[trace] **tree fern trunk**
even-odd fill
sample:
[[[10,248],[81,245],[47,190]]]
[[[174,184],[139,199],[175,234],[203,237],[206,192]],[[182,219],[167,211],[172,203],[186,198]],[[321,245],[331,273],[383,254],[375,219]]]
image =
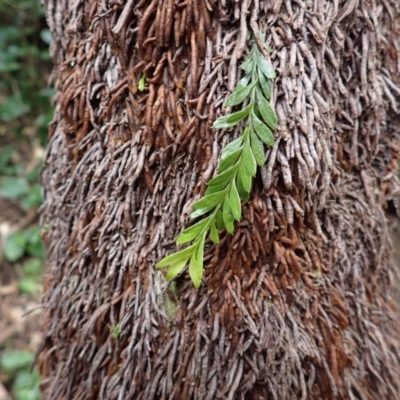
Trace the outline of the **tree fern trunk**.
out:
[[[398,399],[400,394],[399,355],[389,291],[392,271],[390,242],[383,209],[398,191],[397,171],[400,79],[400,8],[396,0],[356,1],[203,0],[67,1],[45,0],[53,40],[52,49],[57,105],[42,177],[46,194],[42,220],[48,253],[42,347],[39,356],[45,399]],[[210,128],[216,118],[227,113],[222,104],[241,76],[240,64],[249,50],[249,33],[256,28],[265,34],[277,75],[271,100],[279,119],[274,148],[267,150],[267,162],[254,181],[250,201],[243,204],[244,214],[233,235],[223,233],[220,245],[206,244],[203,285],[196,291],[186,272],[171,283],[166,281],[164,272],[154,270],[157,262],[177,249],[174,240],[187,225],[192,203],[203,194],[208,180],[213,176],[222,147],[239,135],[239,129],[216,131]]]

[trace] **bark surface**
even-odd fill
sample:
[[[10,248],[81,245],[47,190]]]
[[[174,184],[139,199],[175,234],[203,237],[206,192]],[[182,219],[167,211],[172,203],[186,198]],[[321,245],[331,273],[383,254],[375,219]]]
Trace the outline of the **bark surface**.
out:
[[[389,290],[392,275],[391,250],[384,210],[398,192],[397,169],[400,118],[396,115],[400,94],[400,3],[396,0],[265,0],[211,0],[69,1],[44,0],[53,37],[52,52],[55,63],[56,107],[42,178],[46,194],[42,217],[48,260],[44,301],[43,340],[39,355],[45,399],[231,399],[399,399],[400,388],[400,358]],[[254,182],[251,198],[233,235],[223,235],[220,245],[207,245],[205,253],[205,276],[200,290],[194,289],[186,272],[171,284],[154,264],[175,250],[174,238],[187,226],[192,203],[203,194],[224,145],[238,136],[239,130],[215,131],[210,128],[215,119],[226,112],[222,105],[240,77],[240,66],[249,48],[248,33],[258,29],[265,34],[277,74],[272,101],[280,121],[274,148],[267,150],[267,161]],[[146,90],[140,91],[137,84],[145,72]]]

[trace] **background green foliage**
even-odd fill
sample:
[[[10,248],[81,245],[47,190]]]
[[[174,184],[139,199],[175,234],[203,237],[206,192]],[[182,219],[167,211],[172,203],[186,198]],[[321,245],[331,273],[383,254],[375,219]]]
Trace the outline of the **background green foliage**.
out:
[[[39,0],[0,0],[0,204],[2,221],[10,216],[10,230],[3,242],[2,255],[0,250],[0,273],[6,269],[17,269],[19,295],[34,299],[40,291],[43,274],[45,253],[38,224],[37,211],[42,202],[41,188],[39,184],[40,167],[47,135],[47,127],[53,113],[50,102],[53,91],[47,88],[47,82],[51,68],[51,62],[48,49],[52,37],[44,19],[44,11]],[[27,344],[25,349],[14,349],[8,344],[0,345],[0,380],[17,400],[34,400],[40,398],[39,385],[40,378],[36,371],[31,369],[34,354]]]
[[[50,59],[48,48],[51,41],[51,34],[45,23],[44,12],[39,0],[0,0],[0,120],[13,128],[13,132],[19,139],[23,133],[23,128],[34,121],[35,131],[43,144],[47,135],[47,126],[52,114],[49,104],[49,100],[52,94],[51,90],[46,88],[46,76],[42,75],[48,68],[43,69],[43,65],[49,65]]]
[[[29,351],[14,350],[6,352],[0,356],[0,370],[4,373],[13,378],[12,393],[16,400],[40,400],[40,393],[39,389],[40,377],[38,373],[30,368],[34,359],[34,354]]]

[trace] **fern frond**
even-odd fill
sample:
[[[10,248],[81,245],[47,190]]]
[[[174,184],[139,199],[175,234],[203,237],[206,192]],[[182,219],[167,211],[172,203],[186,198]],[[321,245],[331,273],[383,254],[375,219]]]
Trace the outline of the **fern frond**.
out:
[[[275,143],[273,133],[277,126],[278,118],[270,103],[272,87],[272,81],[275,77],[275,72],[269,60],[266,59],[255,42],[246,59],[241,66],[245,73],[244,77],[239,81],[234,92],[224,102],[224,107],[235,107],[248,100],[248,105],[240,110],[219,118],[213,124],[213,129],[224,129],[232,127],[246,120],[241,136],[230,143],[223,149],[217,170],[217,174],[207,183],[207,188],[202,198],[193,204],[193,211],[190,216],[191,219],[201,218],[197,223],[185,229],[177,239],[177,245],[192,242],[190,246],[166,257],[157,264],[157,268],[168,267],[167,279],[174,279],[189,263],[189,274],[195,287],[200,287],[203,274],[203,258],[204,244],[208,237],[215,243],[219,243],[219,231],[224,229],[229,233],[234,233],[234,221],[240,221],[242,215],[241,200],[248,201],[252,186],[252,181],[256,174],[258,166],[265,165],[265,152],[264,145],[271,146]]]

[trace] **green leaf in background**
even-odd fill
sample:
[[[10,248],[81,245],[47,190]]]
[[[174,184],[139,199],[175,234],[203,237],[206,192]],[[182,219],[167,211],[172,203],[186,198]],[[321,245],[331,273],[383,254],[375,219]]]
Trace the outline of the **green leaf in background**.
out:
[[[35,371],[20,370],[16,375],[13,384],[13,393],[15,400],[40,400],[41,394],[39,387],[40,381],[40,375]]]
[[[3,59],[3,61],[0,57],[0,73],[5,73],[17,71],[21,68],[21,64],[17,62],[13,61],[7,61]]]
[[[35,356],[33,352],[21,350],[13,350],[11,351],[7,351],[3,353],[0,357],[0,368],[4,373],[9,374],[15,373],[18,370],[25,368],[30,367],[33,361]]]
[[[23,231],[24,235],[25,235],[27,243],[26,248],[27,251],[31,256],[44,259],[45,255],[45,250],[41,237],[40,230],[41,229],[37,226],[30,229]]]
[[[0,31],[0,43],[9,43],[15,41],[20,35],[21,34],[17,26],[3,26],[1,30]]]
[[[55,92],[55,89],[53,88],[45,88],[47,87],[40,89],[39,94],[40,96],[45,98],[50,99],[54,96]]]
[[[14,172],[12,160],[15,155],[15,147],[16,146],[8,144],[10,145],[3,146],[0,152],[0,174],[5,175],[9,174],[13,174]]]
[[[25,232],[17,232],[7,237],[4,248],[4,255],[7,260],[11,262],[14,262],[20,259],[24,255],[27,242]]]
[[[0,180],[0,196],[7,199],[16,199],[20,198],[28,193],[29,193],[29,186],[26,179],[22,177],[5,177]]]
[[[7,122],[9,122],[19,118],[29,113],[31,109],[31,105],[23,101],[20,97],[16,96],[10,96],[4,103],[0,103],[0,120]]]
[[[32,258],[24,262],[22,269],[25,275],[31,277],[36,277],[40,276],[43,272],[44,268],[44,265],[42,260],[36,258]]]
[[[18,281],[18,287],[20,292],[26,294],[30,294],[30,295],[38,293],[40,293],[41,287],[35,279],[31,277],[26,277],[28,278],[23,278]]]
[[[38,136],[42,143],[45,143],[46,141],[48,131],[48,127],[53,118],[54,112],[54,107],[49,106],[47,110],[44,112],[38,115],[39,116],[35,119],[35,123],[37,127],[38,131]]]
[[[40,32],[40,36],[43,41],[48,45],[50,46],[52,42],[52,36],[50,30],[51,29],[42,29]]]
[[[9,262],[14,262],[20,259],[26,252],[32,256],[43,259],[45,256],[45,249],[41,239],[40,232],[40,228],[36,226],[36,227],[22,231],[17,232],[12,234],[8,236],[5,243],[4,252],[5,257]]]
[[[38,184],[34,184],[29,190],[29,191],[24,197],[21,202],[21,206],[24,210],[28,210],[37,207],[41,205],[43,201],[43,198],[41,192],[41,186]]]
[[[38,165],[29,172],[26,174],[26,178],[29,183],[33,183],[37,182],[40,176],[40,166]],[[40,185],[36,183],[36,184],[40,187]]]

